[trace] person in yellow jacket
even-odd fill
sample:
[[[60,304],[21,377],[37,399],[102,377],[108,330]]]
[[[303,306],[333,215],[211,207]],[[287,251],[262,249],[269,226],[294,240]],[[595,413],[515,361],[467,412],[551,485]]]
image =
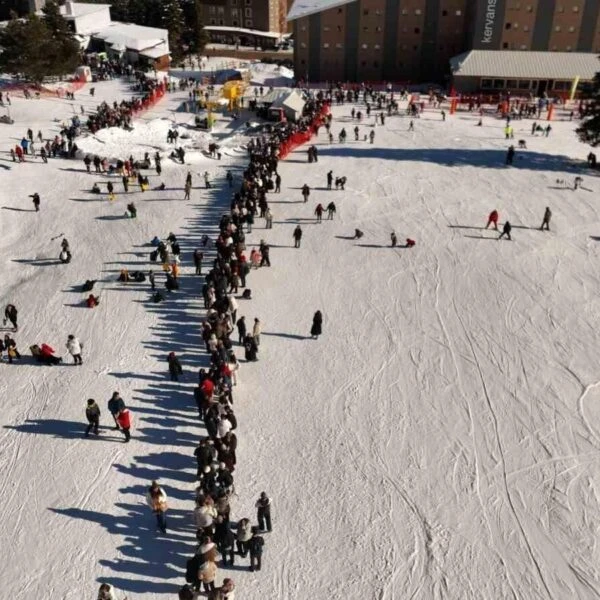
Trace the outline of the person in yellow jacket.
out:
[[[157,481],[152,481],[151,485],[148,489],[146,499],[149,506],[155,515],[157,520],[157,528],[165,535],[167,528],[166,520],[167,502],[167,497],[166,493],[162,487],[160,487]]]

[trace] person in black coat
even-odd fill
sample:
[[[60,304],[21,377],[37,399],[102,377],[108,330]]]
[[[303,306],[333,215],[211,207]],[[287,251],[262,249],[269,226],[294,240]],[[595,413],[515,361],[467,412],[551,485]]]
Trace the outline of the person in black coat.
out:
[[[502,237],[507,236],[508,240],[512,242],[511,233],[512,227],[509,221],[506,221],[503,227],[502,233],[500,235],[497,239],[500,240]]]
[[[257,357],[258,347],[255,340],[253,336],[249,335],[245,335],[244,341],[245,359],[248,361],[258,361]]]
[[[317,339],[320,334],[321,336],[322,330],[322,314],[320,310],[317,310],[313,317],[313,321],[310,333],[313,339]]]
[[[85,432],[85,437],[88,437],[91,430],[95,435],[99,435],[99,421],[101,413],[100,409],[94,399],[88,399],[86,409],[86,417],[88,421],[88,425]]]
[[[241,319],[238,319],[236,324],[238,332],[239,341],[240,345],[242,345],[246,336],[247,332],[246,324],[244,315],[239,318]]]
[[[223,566],[234,565],[235,547],[235,536],[231,530],[229,522],[221,515],[219,515],[216,520],[215,529],[213,540],[217,546],[218,550],[222,557],[223,562]]]
[[[8,304],[5,309],[5,313],[4,324],[8,321],[10,321],[15,331],[17,331],[18,327],[17,322],[18,312],[15,306],[11,304]]]
[[[266,531],[271,532],[272,530],[270,509],[271,505],[271,499],[263,491],[256,503],[257,513],[258,529],[265,532],[265,525],[266,527]]]
[[[174,352],[170,352],[168,356],[168,365],[171,381],[178,381],[178,376],[182,374],[182,368],[180,363]]]
[[[248,542],[248,548],[250,556],[250,571],[261,571],[262,561],[262,557],[264,542],[264,538],[258,534],[259,532],[258,528],[254,527],[252,528],[253,536]]]

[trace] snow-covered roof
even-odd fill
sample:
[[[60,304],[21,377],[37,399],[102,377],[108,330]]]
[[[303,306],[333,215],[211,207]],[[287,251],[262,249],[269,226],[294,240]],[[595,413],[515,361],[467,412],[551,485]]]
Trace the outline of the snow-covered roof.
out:
[[[492,50],[473,50],[453,57],[450,62],[454,76],[489,77],[524,79],[573,79],[578,76],[584,80],[592,80],[596,72],[600,70],[600,62],[596,53],[565,52],[521,51]]]
[[[92,33],[94,38],[101,39],[112,46],[122,47],[140,52],[144,51],[144,54],[151,49],[154,50],[165,49],[159,56],[168,55],[168,32],[164,29],[154,28],[126,23],[116,22],[112,22],[110,25],[97,32]]]
[[[60,7],[60,11],[63,17],[67,19],[67,20],[110,9],[110,4],[87,4],[70,2]]]
[[[261,37],[277,39],[289,37],[292,34],[284,33],[272,32],[226,26],[205,26],[204,30],[217,33],[236,33],[242,35],[252,35]]]
[[[286,107],[298,113],[302,113],[303,110],[306,104],[305,100],[301,94],[295,90],[294,90],[283,100],[282,104]]]
[[[326,10],[338,7],[358,1],[356,0],[295,0],[295,1],[287,16],[287,20],[290,21],[325,11]]]

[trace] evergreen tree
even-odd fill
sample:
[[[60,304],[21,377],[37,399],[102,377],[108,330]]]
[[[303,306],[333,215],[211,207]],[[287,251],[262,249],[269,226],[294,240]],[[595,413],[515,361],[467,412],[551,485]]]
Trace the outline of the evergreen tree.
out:
[[[576,131],[581,141],[589,144],[595,147],[600,144],[600,73],[596,73],[593,82],[590,97],[591,101],[588,106],[588,114]]]
[[[185,25],[183,15],[183,11],[179,0],[164,0],[163,25],[168,31],[169,35],[169,45],[171,54],[174,62],[180,59],[183,55],[183,46],[182,42]]]
[[[68,23],[60,13],[58,3],[54,0],[48,0],[46,4],[42,10],[43,16],[42,20],[48,31],[49,38],[51,42],[47,50],[49,54],[48,58],[51,65],[49,75],[61,75],[73,72],[80,63],[80,45],[75,39]]]

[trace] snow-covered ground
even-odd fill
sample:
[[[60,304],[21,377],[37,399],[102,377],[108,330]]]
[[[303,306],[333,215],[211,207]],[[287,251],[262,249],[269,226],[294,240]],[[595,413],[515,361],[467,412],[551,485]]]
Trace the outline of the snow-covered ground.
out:
[[[262,573],[237,569],[219,572],[235,579],[239,597],[247,600],[351,598],[405,599],[595,598],[600,596],[597,537],[599,516],[600,370],[596,356],[599,216],[597,177],[581,167],[589,149],[574,138],[574,123],[555,121],[549,138],[530,136],[531,121],[514,122],[515,138],[528,141],[510,169],[504,166],[503,121],[458,113],[442,122],[438,112],[426,113],[408,133],[408,118],[395,116],[376,128],[375,142],[328,143],[321,131],[318,163],[308,166],[303,148],[281,163],[282,193],[270,195],[275,227],[267,232],[261,220],[248,238],[249,249],[263,238],[270,242],[272,266],[250,274],[253,301],[240,301],[240,314],[264,321],[259,363],[243,364],[234,407],[240,426],[233,518],[255,517],[254,500],[265,489],[274,499],[274,532],[267,535]],[[74,110],[130,94],[120,82],[97,83],[94,100],[83,89],[74,101],[13,99],[14,126],[0,125],[1,306],[13,301],[21,311],[16,339],[24,355],[32,343],[48,342],[63,353],[68,333],[84,342],[84,367],[43,367],[29,361],[0,367],[0,395],[3,399],[0,474],[5,492],[0,544],[3,550],[2,598],[93,598],[100,580],[110,582],[130,599],[174,597],[195,542],[192,518],[195,463],[191,452],[204,430],[197,423],[192,393],[198,368],[206,363],[198,330],[203,314],[199,279],[192,275],[191,253],[204,233],[212,233],[229,200],[223,173],[244,168],[243,137],[222,120],[214,137],[229,150],[219,163],[188,147],[187,167],[163,160],[164,192],[118,194],[115,204],[88,193],[93,181],[108,181],[82,172],[82,161],[13,164],[7,151],[31,127],[49,137]],[[176,232],[184,253],[182,290],[163,304],[149,304],[149,284],[117,284],[120,268],[147,269],[150,238]],[[174,110],[188,94],[173,95],[137,121],[134,133],[105,131],[76,143],[85,150],[138,155],[165,149],[164,120],[188,118]],[[157,538],[144,498],[146,485],[157,477],[170,495],[169,535]],[[127,446],[111,430],[106,401],[118,389],[134,414],[133,440]],[[85,401],[98,399],[105,428],[99,439],[83,439]],[[481,228],[493,207],[514,225],[512,244]],[[92,277],[102,301],[94,311],[82,307],[79,286]],[[168,381],[165,358],[170,350],[180,354],[186,374],[179,384]],[[314,207],[334,200],[339,210],[334,221],[315,224]],[[334,108],[333,133],[354,128],[346,106]],[[317,341],[309,339],[310,318],[318,308],[324,312],[324,335]],[[70,265],[55,264],[63,234],[71,241],[74,257]],[[325,190],[326,172],[349,177],[345,192]],[[412,250],[388,247],[391,230],[418,243]],[[182,201],[186,170],[194,172],[192,202]],[[538,231],[546,205],[553,209],[552,232]],[[299,222],[305,231],[300,251],[293,248],[292,231]],[[138,206],[137,221],[121,218],[131,198]],[[209,191],[202,190],[200,174],[208,170],[217,186]],[[575,192],[562,186],[581,174],[584,188]],[[308,205],[301,202],[300,187],[306,182],[313,188]],[[38,190],[43,200],[37,215],[28,196]],[[349,240],[356,227],[366,232],[360,241]]]

